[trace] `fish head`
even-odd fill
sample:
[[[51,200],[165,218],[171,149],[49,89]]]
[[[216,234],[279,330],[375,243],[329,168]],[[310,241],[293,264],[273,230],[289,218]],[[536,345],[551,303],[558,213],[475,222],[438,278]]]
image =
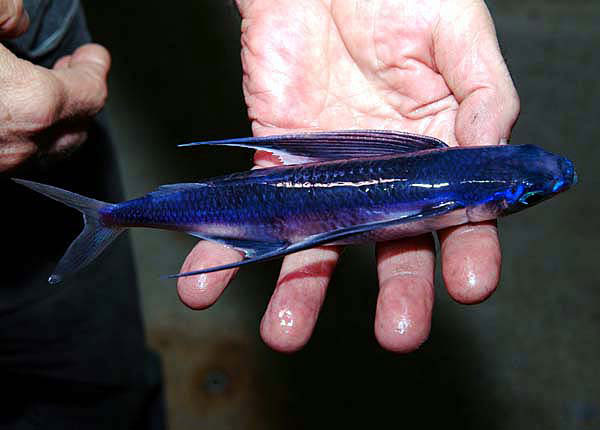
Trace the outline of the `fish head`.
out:
[[[531,145],[522,145],[523,152],[511,161],[516,170],[510,188],[505,191],[505,208],[500,215],[507,215],[524,210],[567,190],[577,183],[577,175],[572,161],[562,156],[548,152],[538,147]]]

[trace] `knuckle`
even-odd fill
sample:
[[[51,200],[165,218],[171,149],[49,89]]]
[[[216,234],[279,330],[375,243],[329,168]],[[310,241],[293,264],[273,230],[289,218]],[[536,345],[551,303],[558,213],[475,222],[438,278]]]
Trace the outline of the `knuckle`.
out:
[[[521,106],[520,103],[520,99],[518,94],[515,89],[513,89],[513,93],[509,100],[508,107],[508,111],[510,112],[512,121],[516,121],[516,120],[519,115]]]
[[[44,129],[49,127],[57,121],[64,104],[64,93],[58,80],[47,74],[41,73],[35,74],[35,78],[27,89],[30,102],[28,105],[29,112],[25,113],[34,128],[40,129]]]
[[[63,101],[63,97],[60,82],[47,72],[32,66],[22,67],[24,63],[17,63],[14,68],[14,73],[8,77],[7,88],[8,90],[2,99],[2,105],[5,109],[0,109],[0,118],[11,118],[11,128],[16,128],[23,132],[36,132],[44,129],[53,124],[58,118]]]

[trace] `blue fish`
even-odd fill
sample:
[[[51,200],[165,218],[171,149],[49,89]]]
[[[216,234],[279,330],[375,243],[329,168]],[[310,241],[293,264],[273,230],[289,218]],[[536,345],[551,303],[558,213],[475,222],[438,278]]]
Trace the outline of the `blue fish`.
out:
[[[320,245],[381,241],[416,235],[456,225],[493,219],[530,207],[567,189],[577,181],[573,163],[564,157],[550,153],[534,145],[513,145],[470,147],[450,147],[436,138],[399,132],[368,130],[353,130],[224,140],[186,144],[181,146],[219,145],[238,146],[271,152],[279,157],[284,165],[232,174],[199,182],[165,185],[142,197],[116,204],[102,202],[51,186],[19,179],[14,181],[82,212],[85,226],[79,236],[73,241],[48,281],[55,284],[72,275],[91,262],[122,232],[129,227],[148,227],[180,231],[242,251],[246,257],[240,262],[167,276],[173,278],[217,271],[275,258]]]

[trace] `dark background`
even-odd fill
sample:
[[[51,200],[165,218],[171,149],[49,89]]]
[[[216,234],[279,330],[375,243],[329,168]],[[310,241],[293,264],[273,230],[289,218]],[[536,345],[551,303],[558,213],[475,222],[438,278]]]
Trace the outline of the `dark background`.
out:
[[[500,223],[504,254],[502,281],[498,292],[483,305],[469,306],[454,304],[438,281],[432,335],[419,351],[402,357],[382,350],[373,337],[373,322],[377,288],[372,247],[354,247],[343,255],[312,339],[304,350],[292,356],[272,352],[259,340],[259,321],[277,276],[277,262],[244,269],[215,306],[205,312],[190,311],[179,302],[173,283],[158,280],[160,274],[176,272],[194,241],[183,235],[147,230],[133,232],[149,344],[161,353],[165,364],[170,428],[284,429],[382,427],[384,423],[413,428],[439,427],[469,429],[541,428],[546,429],[600,429],[600,292],[597,268],[599,219],[598,191],[600,68],[600,2],[591,1],[506,0],[489,2],[503,51],[521,98],[522,112],[511,142],[536,144],[574,159],[580,180],[575,190]],[[250,135],[241,89],[241,68],[239,56],[239,16],[231,2],[216,0],[193,2],[125,2],[84,0],[92,33],[113,55],[109,107],[128,198],[141,195],[159,184],[190,181],[248,168],[252,154],[242,150],[176,150],[177,142]]]

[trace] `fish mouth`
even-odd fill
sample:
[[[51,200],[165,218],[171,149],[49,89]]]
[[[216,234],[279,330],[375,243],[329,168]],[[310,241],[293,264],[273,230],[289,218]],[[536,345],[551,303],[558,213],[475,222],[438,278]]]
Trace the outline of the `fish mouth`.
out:
[[[572,161],[566,158],[562,158],[559,163],[560,170],[563,176],[555,182],[552,189],[552,192],[558,192],[563,191],[574,185],[578,183],[578,176],[575,170],[574,165]]]
[[[569,170],[568,168],[564,178],[559,179],[555,181],[552,187],[551,192],[554,194],[562,192],[577,184],[578,180],[578,176],[575,170],[574,170],[572,166]]]

